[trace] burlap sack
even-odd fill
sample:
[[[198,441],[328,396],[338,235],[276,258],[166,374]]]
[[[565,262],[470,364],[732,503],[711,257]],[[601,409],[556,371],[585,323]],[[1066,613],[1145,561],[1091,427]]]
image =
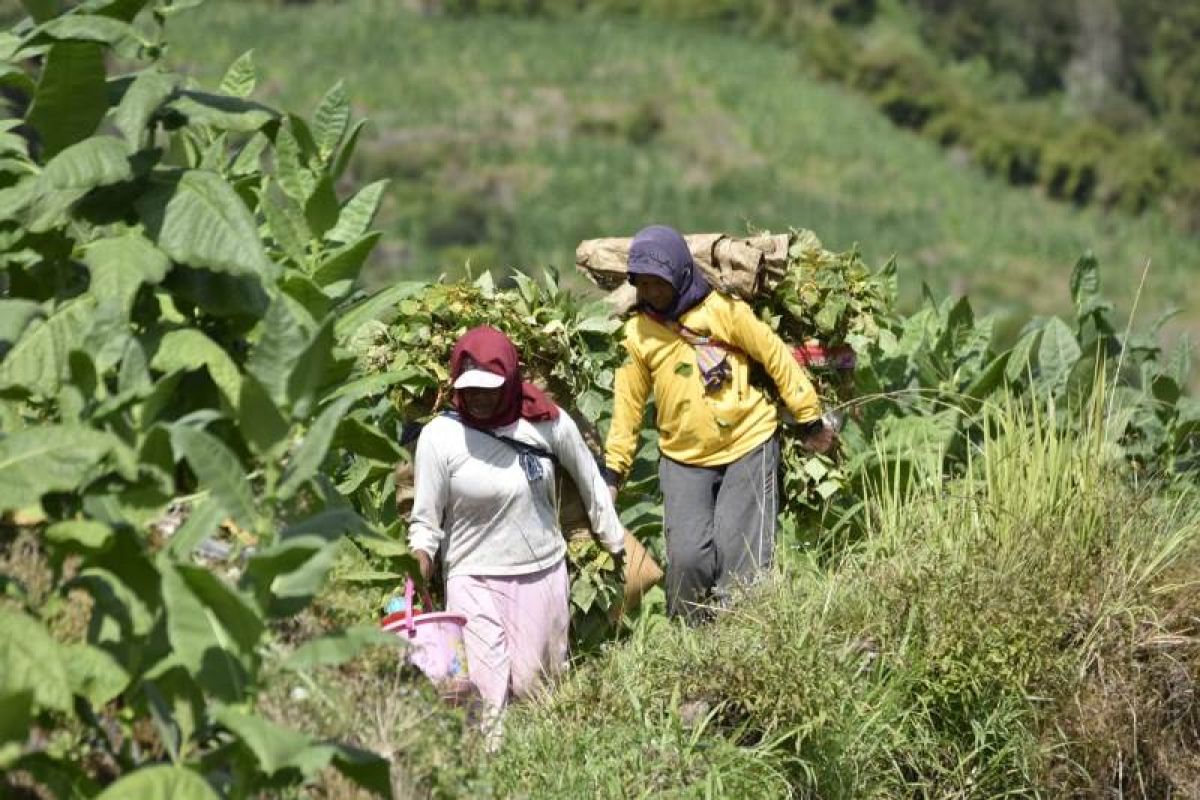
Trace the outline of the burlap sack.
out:
[[[790,236],[786,234],[768,234],[739,238],[718,233],[686,234],[685,239],[696,263],[713,286],[726,293],[748,300],[774,289],[786,272],[789,254]],[[629,248],[632,240],[628,238],[603,238],[582,241],[576,249],[576,266],[602,288],[612,290],[627,282]]]

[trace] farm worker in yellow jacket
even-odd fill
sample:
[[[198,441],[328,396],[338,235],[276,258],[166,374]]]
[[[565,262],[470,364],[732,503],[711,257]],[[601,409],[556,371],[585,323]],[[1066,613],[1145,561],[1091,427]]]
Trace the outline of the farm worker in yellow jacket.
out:
[[[824,453],[833,445],[834,433],[822,423],[820,401],[807,375],[780,338],[744,302],[713,290],[694,263],[683,236],[667,226],[650,226],[634,236],[629,253],[629,279],[637,289],[637,313],[625,324],[626,361],[616,374],[613,416],[606,443],[606,466],[613,495],[626,476],[636,454],[645,405],[650,394],[654,395],[660,452],[659,477],[664,499],[667,557],[666,587],[669,613],[693,622],[703,618],[710,599],[723,603],[735,585],[751,583],[772,560],[778,506],[779,462],[777,407],[750,381],[751,361],[759,362],[773,381],[784,404],[797,421],[805,446]]]

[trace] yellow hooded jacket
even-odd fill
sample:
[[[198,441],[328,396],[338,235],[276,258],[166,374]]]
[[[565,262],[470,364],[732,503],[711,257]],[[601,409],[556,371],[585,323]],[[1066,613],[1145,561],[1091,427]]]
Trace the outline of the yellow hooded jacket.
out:
[[[681,315],[679,322],[696,333],[717,339],[741,351],[728,353],[733,376],[715,391],[706,393],[693,346],[668,327],[640,312],[626,322],[624,346],[629,357],[615,375],[613,418],[606,443],[606,466],[620,477],[626,475],[636,454],[645,404],[651,390],[655,398],[660,452],[673,460],[693,466],[720,466],[737,460],[771,437],[777,428],[777,410],[763,392],[750,383],[751,358],[761,364],[774,382],[786,407],[799,422],[809,422],[821,416],[820,401],[808,376],[779,337],[756,317],[747,303],[713,291],[699,304]]]

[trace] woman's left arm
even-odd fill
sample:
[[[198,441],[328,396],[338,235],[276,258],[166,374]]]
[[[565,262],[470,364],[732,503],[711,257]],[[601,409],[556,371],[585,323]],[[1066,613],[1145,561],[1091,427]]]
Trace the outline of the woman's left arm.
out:
[[[748,303],[730,297],[720,310],[726,319],[721,320],[728,342],[739,348],[762,365],[778,389],[780,397],[796,420],[802,424],[819,418],[821,414],[820,400],[808,376],[784,343],[770,327],[757,318]]]
[[[552,437],[553,450],[560,463],[574,480],[594,531],[606,550],[615,554],[623,553],[624,547],[624,529],[618,517],[610,492],[593,455],[587,446],[576,424],[566,412],[561,411],[554,423]]]

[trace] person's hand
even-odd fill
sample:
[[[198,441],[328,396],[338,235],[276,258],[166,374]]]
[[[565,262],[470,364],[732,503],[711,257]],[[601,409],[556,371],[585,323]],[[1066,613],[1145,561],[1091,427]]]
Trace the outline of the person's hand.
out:
[[[804,448],[815,453],[825,455],[832,449],[837,438],[836,432],[830,427],[826,425],[822,425],[818,430],[811,434],[801,438],[801,443]]]
[[[417,560],[421,577],[426,584],[430,583],[432,579],[434,568],[433,558],[427,553],[421,550],[414,550],[414,555]]]
[[[625,560],[626,554],[624,550],[616,553],[611,553],[614,564],[614,569],[623,581],[625,578]]]
[[[619,490],[616,484],[609,484],[608,487],[612,501],[616,505]]]

